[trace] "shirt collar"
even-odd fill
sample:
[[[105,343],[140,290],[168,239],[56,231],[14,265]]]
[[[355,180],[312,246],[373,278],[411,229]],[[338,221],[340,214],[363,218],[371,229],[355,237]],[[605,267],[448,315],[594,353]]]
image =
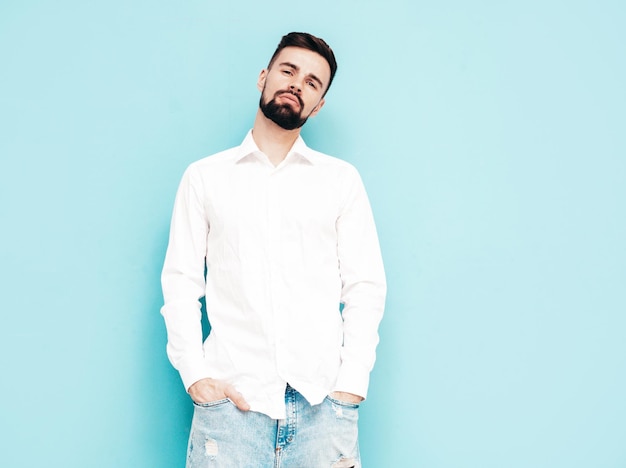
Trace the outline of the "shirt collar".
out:
[[[296,157],[311,164],[315,164],[315,152],[308,147],[300,135],[299,135],[286,157],[285,159]],[[235,161],[239,162],[246,158],[262,152],[258,147],[255,142],[252,135],[252,130],[249,130],[246,136],[240,146]]]

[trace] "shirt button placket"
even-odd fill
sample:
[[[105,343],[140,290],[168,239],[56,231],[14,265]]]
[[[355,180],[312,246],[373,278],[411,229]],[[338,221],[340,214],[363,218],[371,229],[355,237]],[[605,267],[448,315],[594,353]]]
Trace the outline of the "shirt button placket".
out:
[[[280,295],[278,290],[280,279],[279,263],[280,259],[280,196],[278,183],[279,179],[278,171],[274,170],[268,174],[267,181],[267,196],[266,200],[267,224],[267,231],[268,235],[267,242],[269,282],[269,295],[270,299],[269,312],[270,327],[275,334],[274,340],[276,355],[276,362],[277,368],[280,374],[281,368],[281,348],[283,344],[283,340],[281,330],[280,303],[278,299]]]

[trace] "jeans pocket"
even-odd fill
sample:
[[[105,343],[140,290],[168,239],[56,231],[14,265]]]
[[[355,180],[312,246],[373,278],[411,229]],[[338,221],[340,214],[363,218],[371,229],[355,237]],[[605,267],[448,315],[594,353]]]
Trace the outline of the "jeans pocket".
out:
[[[326,397],[330,402],[345,408],[354,409],[358,409],[360,405],[359,403],[353,403],[340,400],[328,396]]]
[[[208,402],[199,403],[192,400],[194,405],[201,408],[212,408],[224,405],[230,402],[230,398],[226,398],[222,399]]]

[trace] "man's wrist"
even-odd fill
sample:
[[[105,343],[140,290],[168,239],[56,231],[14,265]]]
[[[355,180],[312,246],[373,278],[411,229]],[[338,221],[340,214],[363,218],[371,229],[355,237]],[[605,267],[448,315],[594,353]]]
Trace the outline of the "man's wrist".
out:
[[[358,395],[349,392],[337,391],[332,391],[329,396],[334,399],[344,402],[355,404],[357,404],[364,400],[364,398]]]

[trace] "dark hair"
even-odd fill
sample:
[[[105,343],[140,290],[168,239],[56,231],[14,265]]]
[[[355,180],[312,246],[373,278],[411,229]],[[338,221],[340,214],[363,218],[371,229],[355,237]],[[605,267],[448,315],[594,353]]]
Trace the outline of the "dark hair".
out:
[[[329,89],[335,75],[337,69],[337,65],[333,51],[327,43],[322,39],[308,33],[296,32],[292,32],[284,36],[283,36],[269,62],[268,69],[270,68],[281,50],[287,47],[297,47],[307,49],[317,53],[323,57],[328,62],[330,69],[330,79],[325,92]]]

